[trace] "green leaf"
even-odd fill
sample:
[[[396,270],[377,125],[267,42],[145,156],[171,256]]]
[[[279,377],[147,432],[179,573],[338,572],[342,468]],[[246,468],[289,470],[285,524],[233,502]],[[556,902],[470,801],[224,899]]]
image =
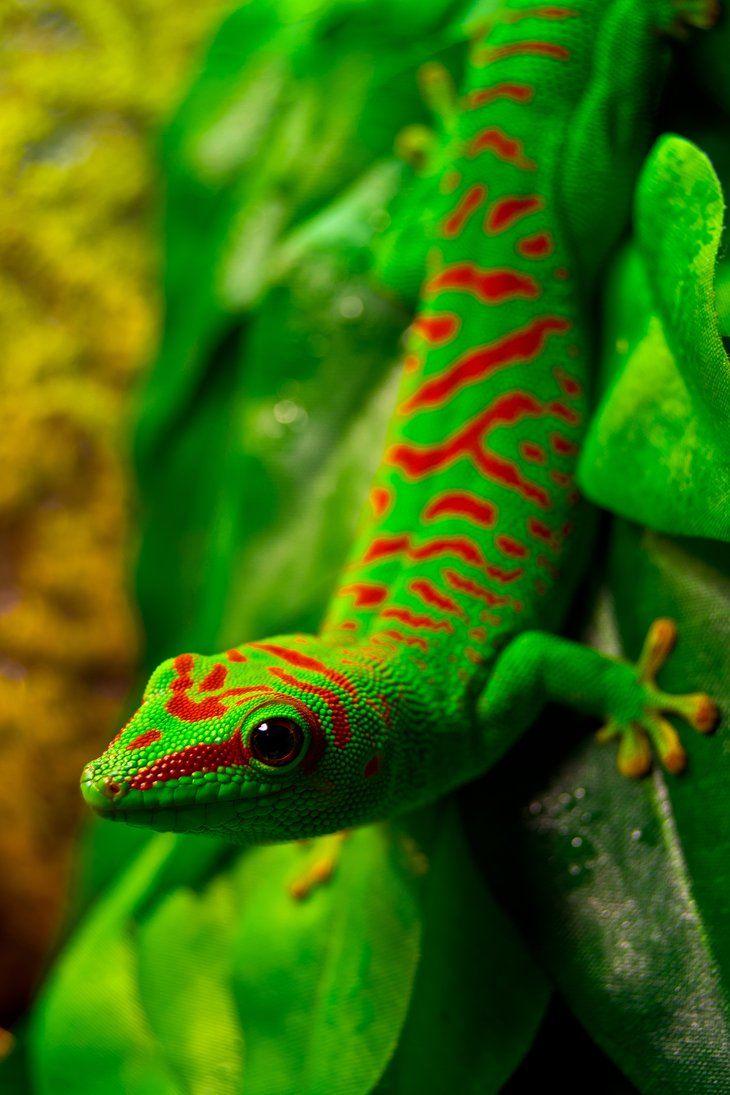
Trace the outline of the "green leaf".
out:
[[[688,772],[677,778],[656,769],[649,779],[633,783],[617,774],[612,748],[595,744],[586,724],[577,727],[566,713],[553,712],[479,788],[480,797],[494,803],[487,818],[477,813],[479,832],[500,835],[489,843],[490,860],[500,857],[504,892],[572,1009],[591,1035],[643,1092],[721,1091],[730,1070],[730,942],[725,927],[730,876],[730,841],[726,819],[730,758],[725,741],[727,729],[705,738],[677,722],[689,756]],[[674,540],[623,522],[616,525],[611,552],[611,601],[604,602],[593,642],[607,651],[618,650],[615,617],[620,621],[622,648],[634,658],[650,622],[660,616],[672,616],[679,624],[679,644],[660,675],[661,686],[672,692],[708,690],[726,711],[730,706],[730,590],[722,548],[710,542]]]
[[[157,836],[89,916],[60,961],[36,1011],[31,1037],[35,1081],[40,1092],[57,1092],[71,1074],[91,1077],[89,1091],[238,1092],[276,1091],[281,1094],[369,1090],[391,1052],[406,1010],[419,950],[423,851],[394,826],[361,829],[343,843],[337,836],[310,843],[257,849],[221,864],[217,842]],[[315,862],[334,860],[334,878],[299,901],[290,894],[292,883],[307,876]],[[201,844],[206,851],[197,876],[189,862],[186,880],[177,876],[178,866]]]
[[[730,426],[730,367],[721,336],[727,318],[716,310],[726,299],[715,294],[716,262],[723,221],[722,191],[709,161],[697,147],[674,136],[660,141],[646,163],[638,188],[636,207],[638,251],[626,254],[615,270],[606,299],[607,322],[604,369],[609,379],[607,391],[593,418],[581,459],[579,482],[590,499],[617,513],[669,533],[730,539],[727,499],[730,488],[730,464],[727,439]]]
[[[425,895],[423,952],[414,987],[409,1013],[394,1058],[377,1090],[382,1095],[418,1095],[426,1091],[497,1092],[521,1060],[532,1041],[547,1004],[548,987],[509,920],[491,896],[467,846],[458,814],[452,808],[446,816],[433,852]]]

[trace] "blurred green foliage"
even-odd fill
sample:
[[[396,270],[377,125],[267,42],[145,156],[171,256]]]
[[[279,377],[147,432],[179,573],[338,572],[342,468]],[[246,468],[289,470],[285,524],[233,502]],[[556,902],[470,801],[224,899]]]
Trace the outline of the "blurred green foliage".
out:
[[[730,1066],[727,1035],[727,836],[722,817],[727,758],[717,740],[686,737],[691,773],[681,781],[656,773],[638,786],[617,776],[614,757],[562,712],[551,712],[494,772],[459,796],[402,822],[303,844],[241,851],[212,840],[140,834],[97,825],[88,844],[86,900],[94,903],[69,942],[32,1016],[28,1048],[35,1087],[49,1093],[82,1074],[86,1091],[414,1092],[499,1090],[528,1050],[548,1003],[547,976],[591,1036],[640,1090],[718,1091]],[[413,306],[413,286],[392,273],[404,224],[418,224],[429,178],[392,154],[404,126],[433,124],[419,96],[417,68],[439,57],[458,80],[467,20],[457,4],[421,4],[414,28],[412,4],[381,2],[282,6],[275,20],[266,4],[249,3],[228,16],[162,145],[166,174],[166,324],[159,355],[142,396],[136,451],[143,506],[139,590],[152,662],[186,647],[209,649],[279,630],[315,627],[347,548],[390,410],[399,337]],[[617,266],[606,301],[605,393],[581,474],[595,500],[636,521],[669,513],[651,532],[620,518],[608,525],[581,607],[596,645],[634,655],[652,618],[671,614],[680,624],[681,645],[661,678],[670,690],[717,689],[728,681],[727,562],[711,503],[724,455],[719,424],[708,422],[701,464],[705,488],[676,510],[675,406],[642,394],[636,405],[660,425],[638,431],[615,393],[645,369],[641,340],[654,331],[650,366],[679,379],[698,372],[692,327],[678,337],[657,237],[647,238],[641,205],[633,250]],[[706,185],[685,192],[687,245],[705,232],[703,298],[691,314],[697,332],[715,323],[711,289],[718,227],[717,184],[699,154],[683,145],[665,200],[695,171]],[[605,452],[632,468],[619,478],[620,494],[599,463]],[[652,488],[643,511],[631,490],[642,473]],[[554,1054],[564,1072],[573,1047],[556,1041]],[[644,187],[667,166],[655,156]],[[518,924],[545,974],[532,959],[512,922]],[[511,921],[487,890],[492,883]]]
[[[27,1002],[62,913],[80,813],[76,775],[85,758],[109,736],[131,679],[137,646],[136,626],[128,592],[128,477],[120,449],[120,428],[130,385],[150,351],[157,323],[156,252],[150,232],[155,176],[148,135],[168,108],[196,43],[220,7],[220,0],[203,0],[184,6],[164,0],[8,0],[0,6],[1,69],[0,88],[0,454],[3,470],[0,486],[0,860],[0,1022],[10,1022]]]

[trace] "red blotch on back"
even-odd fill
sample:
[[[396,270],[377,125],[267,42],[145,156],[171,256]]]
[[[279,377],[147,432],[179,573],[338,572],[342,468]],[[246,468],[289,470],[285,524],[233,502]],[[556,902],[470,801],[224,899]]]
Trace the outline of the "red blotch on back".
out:
[[[494,523],[496,516],[496,507],[490,502],[485,500],[470,492],[464,491],[447,491],[440,494],[431,500],[425,509],[423,514],[424,520],[431,520],[446,516],[456,516],[464,518],[484,527],[491,527]]]
[[[492,205],[485,221],[485,231],[490,234],[496,234],[504,231],[522,218],[543,208],[544,203],[542,197],[537,195],[504,197]]]
[[[459,201],[455,209],[445,220],[442,227],[442,233],[445,238],[452,238],[459,235],[468,219],[479,206],[485,198],[487,191],[485,185],[477,184],[469,188]]]

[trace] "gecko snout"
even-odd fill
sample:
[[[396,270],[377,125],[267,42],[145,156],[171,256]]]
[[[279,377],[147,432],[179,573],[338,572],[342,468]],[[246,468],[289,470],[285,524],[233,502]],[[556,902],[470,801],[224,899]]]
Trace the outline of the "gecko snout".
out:
[[[81,789],[83,797],[89,806],[99,812],[107,812],[110,806],[119,801],[124,795],[127,789],[126,784],[109,776],[98,775],[95,770],[94,765],[90,764],[83,769],[81,780]]]

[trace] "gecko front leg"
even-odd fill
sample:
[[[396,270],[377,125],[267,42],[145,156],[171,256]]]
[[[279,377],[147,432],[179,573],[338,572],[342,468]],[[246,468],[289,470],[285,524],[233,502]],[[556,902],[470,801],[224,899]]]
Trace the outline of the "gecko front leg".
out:
[[[625,776],[640,777],[650,770],[652,747],[665,767],[675,774],[685,767],[686,755],[677,731],[664,715],[678,714],[699,732],[711,732],[718,719],[717,705],[705,694],[669,695],[657,686],[655,676],[671,651],[676,638],[676,627],[670,619],[658,619],[651,625],[637,664],[616,659],[565,639],[538,631],[526,632],[514,639],[499,657],[493,673],[478,702],[477,712],[483,735],[485,769],[533,722],[537,713],[548,702],[555,701],[606,720],[597,737],[602,742],[619,739],[618,768]]]

